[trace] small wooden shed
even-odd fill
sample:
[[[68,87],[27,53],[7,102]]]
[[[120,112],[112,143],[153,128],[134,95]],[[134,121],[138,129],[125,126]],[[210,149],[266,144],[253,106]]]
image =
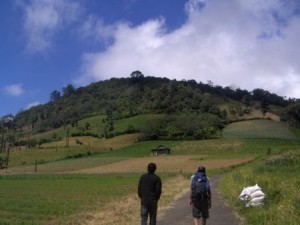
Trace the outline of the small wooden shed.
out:
[[[171,149],[167,148],[166,146],[160,145],[156,148],[151,150],[153,155],[171,154],[169,153],[171,153]]]

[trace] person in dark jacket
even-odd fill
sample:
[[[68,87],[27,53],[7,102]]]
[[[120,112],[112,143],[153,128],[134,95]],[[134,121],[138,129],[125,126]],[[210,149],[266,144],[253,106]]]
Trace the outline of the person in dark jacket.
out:
[[[197,170],[196,174],[192,176],[191,181],[191,188],[190,203],[193,207],[192,211],[194,223],[195,225],[199,225],[198,221],[202,216],[202,225],[206,225],[206,221],[209,217],[209,210],[211,207],[212,198],[211,193],[209,180],[206,175],[206,171],[205,167],[201,166]],[[195,184],[198,182],[203,182],[202,184],[198,183],[199,184]],[[198,188],[199,192],[197,190]]]
[[[156,225],[157,210],[158,202],[160,198],[162,189],[162,183],[160,177],[155,174],[156,168],[156,164],[152,163],[148,163],[148,173],[142,175],[140,178],[138,186],[138,195],[141,200],[141,225],[147,225],[148,215],[150,218],[150,225]]]

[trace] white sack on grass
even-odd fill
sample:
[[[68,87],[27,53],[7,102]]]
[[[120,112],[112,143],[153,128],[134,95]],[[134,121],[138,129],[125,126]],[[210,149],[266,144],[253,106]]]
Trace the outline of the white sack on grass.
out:
[[[265,197],[266,196],[259,196],[261,197],[256,197],[250,200],[249,203],[262,203],[264,201]]]
[[[265,192],[264,194],[261,190],[258,190],[250,194],[250,198],[251,200],[255,198],[262,197],[260,196],[265,196]]]
[[[257,184],[255,186],[251,186],[246,188],[248,191],[250,195],[254,192],[258,190],[262,190],[261,189]]]
[[[257,184],[254,186],[250,186],[243,189],[239,197],[238,198],[243,201],[245,201],[247,202],[246,207],[255,206],[262,206],[264,203],[265,196],[266,196],[258,185]]]
[[[238,198],[243,201],[246,201],[250,199],[250,195],[248,194],[241,194]]]
[[[264,203],[265,195],[258,197],[256,197],[254,198],[249,201],[246,205],[246,207],[255,206],[262,206]]]
[[[252,193],[254,193],[256,191],[261,190],[261,189],[257,184],[254,186],[245,187],[242,191],[239,197],[240,200],[246,201],[250,199],[252,197],[250,197]]]

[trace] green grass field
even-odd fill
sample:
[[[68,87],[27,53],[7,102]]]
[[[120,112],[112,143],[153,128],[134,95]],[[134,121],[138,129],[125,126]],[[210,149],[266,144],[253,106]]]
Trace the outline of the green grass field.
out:
[[[227,126],[223,131],[223,136],[226,138],[246,138],[267,139],[274,139],[293,140],[297,140],[298,138],[294,133],[290,131],[286,124],[269,120],[265,120],[261,119],[262,120],[252,120],[233,123]]]
[[[243,167],[231,172],[231,173],[223,178],[221,186],[223,193],[232,205],[234,205],[236,209],[246,220],[248,225],[280,225],[284,224],[295,225],[299,224],[300,218],[300,197],[299,193],[300,185],[300,161],[299,163],[300,150],[296,150],[298,157],[294,163],[283,163],[282,160],[279,164],[266,165],[265,160],[259,161]],[[254,184],[258,184],[266,195],[265,205],[262,207],[245,208],[245,203],[237,199],[243,188],[244,187],[256,185]]]
[[[19,225],[47,224],[51,221],[56,222],[53,224],[64,224],[70,220],[70,216],[80,212],[94,211],[108,202],[118,199],[121,196],[131,193],[135,190],[138,179],[138,175],[126,175],[91,175],[87,176],[81,175],[45,175],[41,176],[27,175],[10,176],[0,177],[0,200],[1,204],[0,209],[1,213],[0,224]]]

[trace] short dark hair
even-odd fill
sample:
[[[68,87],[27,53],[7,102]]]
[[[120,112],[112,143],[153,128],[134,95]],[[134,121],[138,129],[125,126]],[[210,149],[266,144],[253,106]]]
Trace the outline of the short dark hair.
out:
[[[148,166],[148,172],[153,174],[155,172],[156,168],[156,164],[154,163],[149,163]]]
[[[198,168],[198,172],[206,173],[206,168],[203,166],[199,166]]]

